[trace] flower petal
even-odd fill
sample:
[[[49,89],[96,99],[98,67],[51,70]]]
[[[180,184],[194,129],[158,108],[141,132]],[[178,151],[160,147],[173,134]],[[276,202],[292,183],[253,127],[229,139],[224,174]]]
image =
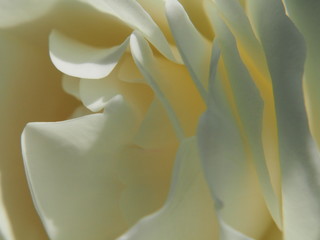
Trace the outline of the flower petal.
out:
[[[71,76],[82,78],[86,78],[97,79],[105,77],[112,71],[119,61],[121,57],[124,53],[127,47],[128,43],[128,39],[124,41],[121,45],[112,48],[106,49],[99,49],[88,46],[74,40],[68,38],[64,36],[56,31],[53,31],[50,35],[49,44],[50,52],[50,56],[54,65],[62,72]]]
[[[215,92],[216,98],[214,101],[209,99],[208,109],[200,121],[198,136],[199,142],[199,149],[201,156],[206,178],[216,202],[216,208],[221,216],[219,220],[221,224],[220,230],[222,235],[220,239],[251,239],[248,237],[244,236],[239,232],[235,231],[235,229],[245,234],[250,234],[250,236],[257,237],[261,236],[265,230],[265,226],[268,225],[268,214],[265,208],[262,197],[259,194],[259,188],[252,165],[249,165],[245,160],[245,155],[241,138],[234,118],[231,113],[226,99],[223,99],[224,96],[219,95],[219,91],[224,92],[222,86],[214,86],[218,90]]]
[[[113,98],[107,107],[105,114],[95,114],[62,122],[52,123],[29,123],[22,134],[22,146],[27,175],[37,209],[49,236],[51,240],[70,239],[95,239],[113,239],[126,229],[127,225],[121,214],[118,204],[123,187],[115,171],[117,162],[114,153],[124,144],[128,142],[136,123],[131,109],[120,96]]]
[[[120,63],[119,69],[117,74],[117,78],[120,78],[118,79],[125,82],[142,83],[146,83],[142,75],[137,67],[134,62],[131,56],[125,55],[123,59]]]
[[[246,55],[245,59],[248,65],[252,66],[259,66],[258,70],[263,77],[264,75],[264,81],[269,81],[268,77],[269,75],[266,66],[263,51],[259,43],[256,38],[249,21],[243,9],[240,4],[238,0],[208,0],[214,4],[214,6],[218,13],[225,22],[237,40],[240,47],[241,55]],[[244,51],[241,51],[243,47]]]
[[[302,34],[306,42],[307,48],[307,56],[305,66],[304,80],[305,82],[305,93],[309,122],[311,123],[311,127],[312,133],[315,137],[317,141],[319,148],[320,146],[320,129],[319,125],[320,119],[320,110],[319,106],[320,102],[320,95],[318,90],[320,89],[320,83],[319,79],[320,71],[319,65],[320,59],[320,49],[319,45],[320,37],[320,30],[319,26],[320,16],[319,17],[320,1],[307,1],[285,0],[282,1],[286,8],[286,12],[292,20],[296,25],[299,30]]]
[[[263,197],[259,193],[261,186],[267,199],[273,192],[268,176],[263,175],[268,173],[263,156],[261,137],[262,113],[262,104],[257,90],[241,60],[232,35],[217,14],[213,18],[215,26],[217,41],[221,49],[221,60],[217,61],[216,47],[213,48],[213,61],[218,65],[218,76],[212,75],[216,72],[212,69],[208,108],[200,122],[198,135],[200,151],[207,181],[210,186],[213,196],[216,200],[216,207],[220,215],[221,229],[221,236],[225,239],[250,239],[249,236],[258,239],[262,237],[271,219],[265,205]],[[259,179],[256,178],[255,168],[258,168]],[[217,68],[213,64],[210,68]],[[248,100],[254,102],[249,104]],[[278,200],[270,198],[274,201]]]
[[[109,75],[108,77],[101,79],[94,80],[90,79],[81,79],[80,82],[80,97],[82,101],[83,104],[89,109],[94,112],[96,112],[100,111],[107,105],[109,100],[120,93],[118,84],[118,80],[113,78]]]
[[[62,86],[63,90],[74,97],[78,99],[80,99],[79,87],[80,83],[80,79],[78,78],[72,77],[68,75],[63,75],[62,78]]]
[[[72,98],[62,91],[60,81],[61,75],[52,65],[48,57],[48,53],[24,40],[5,33],[1,30],[0,35],[0,63],[1,67],[0,94],[0,110],[1,114],[0,135],[0,166],[1,184],[0,189],[2,197],[0,201],[0,212],[6,213],[8,217],[7,221],[0,220],[1,224],[9,224],[11,228],[10,233],[12,235],[9,239],[19,239],[32,240],[47,239],[45,232],[32,203],[30,194],[25,177],[20,147],[20,137],[23,129],[27,122],[38,120],[45,121],[51,120],[55,121],[66,118],[77,104]]]
[[[147,149],[158,149],[162,147],[167,145],[176,144],[176,140],[172,126],[164,108],[159,100],[156,97],[151,104],[146,114],[136,135],[134,140],[135,144]]]
[[[145,84],[137,83],[129,83],[120,81],[117,77],[117,72],[113,72],[108,77],[101,79],[94,80],[90,79],[80,79],[80,98],[83,104],[89,109],[94,112],[101,111],[108,103],[108,101],[116,95],[120,94],[124,97],[126,101],[131,102],[133,106],[139,113],[141,117],[144,115],[152,100],[153,94],[152,90]]]
[[[252,13],[252,18],[255,22],[256,30],[260,37],[263,47],[265,51],[272,79],[277,117],[279,141],[279,146],[282,174],[283,213],[284,223],[284,238],[292,240],[305,239],[320,239],[320,233],[319,227],[320,217],[320,178],[320,162],[319,151],[310,133],[305,107],[302,86],[302,82],[306,52],[305,45],[302,36],[287,16],[281,1],[277,0],[265,1],[261,0],[249,1],[249,8]]]
[[[144,38],[138,33],[134,33],[131,37],[130,44],[132,55],[139,69],[150,86],[154,91],[157,98],[159,99],[167,113],[175,131],[182,140],[184,133],[187,136],[194,136],[196,131],[196,127],[200,114],[205,110],[205,104],[190,77],[189,73],[185,67],[167,60],[161,57],[159,58],[154,57],[148,44]],[[181,86],[180,91],[176,91],[177,86]]]
[[[33,0],[21,0],[17,1],[5,0],[0,0],[0,16],[1,20],[0,25],[1,28],[6,28],[11,27],[31,21],[44,15],[53,8],[54,5],[58,0],[37,1]]]
[[[210,47],[209,41],[204,38],[197,30],[192,23],[184,9],[180,3],[176,0],[167,0],[166,3],[166,12],[169,24],[174,37],[181,56],[191,75],[199,91],[205,100],[207,94],[206,89],[208,84],[207,79],[208,79],[210,52]]]
[[[137,1],[123,0],[79,0],[85,2],[96,8],[98,10],[114,16],[130,26],[134,29],[139,31],[165,56],[172,60],[175,60],[168,43],[165,37],[160,29],[152,19],[149,14],[145,11]]]
[[[25,165],[35,204],[51,240],[80,239],[87,240],[114,239],[142,217],[153,212],[161,207],[168,192],[171,169],[176,147],[172,146],[155,150],[145,150],[133,144],[131,140],[140,122],[137,118],[137,113],[119,95],[109,101],[104,114],[95,114],[62,122],[52,123],[31,123],[25,128],[22,140]],[[148,202],[137,207],[137,203],[141,203],[142,199]]]
[[[183,140],[178,151],[175,164],[171,189],[166,203],[160,210],[138,222],[134,227],[117,240],[164,240],[175,240],[179,239],[190,240],[198,239],[205,240],[214,240],[218,239],[217,234],[217,228],[212,200],[205,181],[202,174],[202,169],[199,161],[195,138]]]
[[[144,38],[138,32],[134,32],[130,38],[130,46],[133,58],[136,64],[155,93],[158,99],[161,101],[176,132],[178,139],[183,139],[184,135],[183,130],[176,115],[176,114],[167,98],[159,86],[159,73],[155,63],[152,51],[150,47]]]
[[[207,5],[211,20],[215,28],[216,32],[217,41],[221,49],[221,56],[224,63],[220,68],[221,73],[225,78],[229,79],[229,93],[232,97],[229,98],[233,114],[236,120],[242,140],[243,148],[245,154],[244,159],[255,162],[255,165],[262,191],[269,209],[273,217],[279,226],[281,226],[280,201],[277,197],[271,183],[271,179],[264,155],[262,140],[263,103],[258,90],[251,78],[247,70],[240,57],[234,37],[227,27],[219,17],[213,6]]]

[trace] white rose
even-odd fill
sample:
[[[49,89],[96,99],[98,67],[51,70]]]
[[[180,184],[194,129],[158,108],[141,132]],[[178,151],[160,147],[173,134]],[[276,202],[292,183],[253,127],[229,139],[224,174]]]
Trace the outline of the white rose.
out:
[[[60,240],[114,239],[125,240],[199,239],[316,240],[320,238],[319,154],[316,142],[320,137],[317,86],[319,48],[316,41],[320,38],[317,28],[319,4],[311,1],[300,6],[299,0],[250,0],[244,1],[226,0],[183,1],[171,0],[142,1],[120,0],[46,1],[39,4],[35,1],[22,1],[15,3],[3,0],[0,4],[2,55],[1,111],[6,115],[2,118],[1,166],[0,237],[6,240],[19,239],[45,239]],[[40,219],[33,208],[23,171],[18,139],[24,125],[31,121],[38,121],[27,125],[22,134],[22,153],[33,202]],[[60,75],[52,65],[64,73],[61,86],[79,102],[63,93],[59,84]],[[302,79],[306,86],[303,94]]]

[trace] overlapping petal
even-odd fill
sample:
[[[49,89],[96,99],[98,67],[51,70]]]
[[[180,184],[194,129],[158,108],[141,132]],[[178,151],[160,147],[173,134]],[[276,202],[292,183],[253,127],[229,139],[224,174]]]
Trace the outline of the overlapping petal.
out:
[[[198,239],[207,240],[214,240],[218,239],[217,232],[217,224],[213,204],[209,190],[203,177],[201,165],[199,160],[195,138],[183,140],[180,146],[176,158],[171,188],[168,198],[165,204],[160,210],[153,214],[140,220],[135,226],[117,240],[160,240],[164,239],[171,240],[183,239],[188,240]]]
[[[106,49],[98,49],[82,44],[81,43],[68,38],[65,36],[55,31],[50,34],[49,49],[50,47],[50,56],[53,63],[60,71],[71,76],[82,78],[90,78],[97,79],[105,77],[112,71],[117,64],[124,53],[128,45],[128,39],[124,41],[121,45],[112,48]]]
[[[206,91],[208,83],[207,81],[209,76],[210,52],[210,45],[209,41],[204,38],[197,30],[192,23],[184,9],[180,3],[176,0],[167,0],[166,3],[166,12],[169,24],[175,40],[177,46],[180,54],[183,60],[191,75],[198,90],[204,99],[206,99],[207,93]]]
[[[7,226],[11,237],[4,236],[9,239],[24,239],[28,240],[39,239],[48,239],[45,232],[34,209],[25,176],[20,147],[20,136],[24,127],[27,122],[37,121],[63,120],[68,116],[77,103],[61,89],[59,72],[55,69],[47,56],[47,52],[44,52],[23,39],[7,34],[1,31],[0,36],[0,50],[1,54],[0,59],[1,70],[0,91],[0,109],[1,113],[0,136],[0,151],[1,199],[1,212],[8,217],[6,220],[2,218],[0,225]]]
[[[279,150],[282,173],[283,219],[284,229],[284,238],[292,240],[304,238],[311,239],[318,239],[320,235],[318,226],[320,221],[320,209],[319,205],[320,193],[320,183],[319,179],[320,169],[320,161],[319,152],[315,143],[311,136],[309,128],[302,88],[302,78],[304,70],[304,63],[306,55],[305,43],[302,36],[294,25],[285,14],[281,1],[273,0],[268,2],[262,1],[249,1],[250,10],[251,10],[257,33],[259,34],[267,59],[273,84],[273,88],[275,99],[275,107],[277,115],[279,142]]]
[[[123,0],[81,0],[82,2],[86,2],[94,7],[98,10],[103,12],[114,16],[130,26],[135,30],[139,31],[165,56],[172,60],[175,60],[175,58],[166,39],[164,35],[156,24],[150,16],[142,7],[137,1]]]
[[[218,64],[216,50],[214,50],[213,58],[218,66],[218,71],[216,75],[214,70],[217,66],[212,65],[211,82],[208,109],[200,124],[199,131],[199,144],[207,179],[217,203],[217,207],[221,212],[221,221],[254,238],[261,238],[267,230],[265,227],[271,224],[263,199],[258,194],[259,185],[251,185],[255,181],[255,171],[257,171],[260,185],[269,209],[275,220],[281,227],[280,202],[275,193],[270,178],[269,170],[265,161],[262,140],[262,118],[263,106],[258,90],[241,60],[234,38],[212,5],[207,5],[214,27],[217,40],[216,44],[221,48],[221,59]],[[247,207],[246,213],[240,216],[247,216],[245,221],[237,219],[237,216],[231,214],[239,211],[233,207],[240,206],[243,210]],[[226,231],[226,240],[230,230],[234,234],[231,228],[227,226],[221,229]],[[259,218],[260,222],[256,221],[257,216],[253,216],[258,210],[262,211]],[[234,199],[238,199],[236,206],[233,203]],[[252,211],[253,205],[258,208]],[[241,189],[241,193],[237,193],[237,189]],[[255,223],[255,228],[251,226]]]
[[[159,208],[163,202],[168,190],[169,177],[174,152],[172,148],[167,148],[156,151],[146,151],[130,143],[139,121],[134,110],[119,95],[109,101],[104,113],[95,114],[62,122],[52,123],[31,123],[25,128],[22,138],[23,151],[27,174],[36,206],[51,240],[70,239],[114,239],[141,217]],[[143,199],[149,203],[136,206]],[[162,170],[158,170],[160,163]]]
[[[317,3],[310,2],[299,11],[300,3],[296,0],[283,0],[288,14],[304,35],[307,45],[306,73],[303,69],[305,54],[304,43],[300,34],[286,15],[280,0],[249,0],[245,1],[229,0],[180,1],[176,0],[75,0],[57,4],[54,13],[66,6],[79,6],[108,18],[124,27],[118,37],[95,41],[97,35],[85,37],[72,30],[69,38],[55,31],[50,35],[50,56],[56,67],[65,74],[63,81],[63,89],[81,101],[86,108],[94,112],[103,112],[61,122],[28,124],[23,133],[22,144],[26,171],[36,207],[51,240],[102,240],[211,239],[231,240],[318,239],[320,235],[317,225],[320,221],[320,185],[319,152],[309,130],[310,120],[314,136],[320,139],[320,132],[316,123],[320,115],[317,106],[319,98],[316,93],[319,54],[317,41],[320,36],[313,21],[318,22]],[[216,38],[211,46],[212,32],[198,26],[208,20],[192,22],[197,16],[190,19],[183,7],[200,6],[203,2],[211,23]],[[16,234],[9,223],[15,216],[4,211],[0,216],[0,234],[9,240]],[[26,11],[19,17],[3,14],[5,28],[9,18],[13,25],[34,19],[26,16],[29,11],[25,6]],[[50,9],[54,4],[54,0],[31,8],[36,19]],[[11,32],[18,36],[27,36],[32,44],[37,43],[28,31],[30,24],[23,30],[14,28]],[[309,119],[306,114],[301,80],[304,73],[306,81]],[[10,13],[20,12],[18,5],[0,0],[0,6],[11,7]],[[59,26],[59,19],[43,18],[52,27]],[[70,117],[90,113],[83,108]],[[101,42],[91,47],[79,42]],[[8,180],[2,173],[6,166],[0,166],[1,179]],[[0,206],[8,205],[8,200],[0,198]],[[42,28],[40,23],[35,25],[34,32]],[[199,124],[199,115],[207,109]],[[171,179],[173,161],[176,153],[175,165]],[[47,28],[38,35],[44,36]],[[196,134],[198,124],[197,137],[186,139]]]
[[[318,90],[320,87],[320,83],[319,79],[320,71],[319,65],[320,59],[320,50],[319,46],[320,32],[319,26],[320,16],[319,17],[320,2],[316,1],[283,0],[286,12],[302,34],[306,43],[307,51],[307,55],[304,72],[305,96],[308,114],[308,118],[311,125],[312,134],[315,136],[319,148],[320,144],[320,130],[319,126],[320,118],[320,112],[319,108],[320,100],[320,96]]]
[[[0,27],[3,28],[7,28],[11,27],[31,21],[44,15],[50,11],[59,0],[49,0],[45,1],[25,0],[12,1],[8,0],[0,0],[0,14],[1,18]]]

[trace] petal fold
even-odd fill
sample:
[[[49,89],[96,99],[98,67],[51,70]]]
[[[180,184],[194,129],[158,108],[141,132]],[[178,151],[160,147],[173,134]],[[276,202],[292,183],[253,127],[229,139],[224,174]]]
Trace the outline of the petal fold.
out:
[[[199,91],[204,99],[205,99],[207,95],[206,91],[208,83],[207,81],[208,79],[210,52],[211,47],[208,40],[203,37],[194,26],[189,18],[182,5],[176,0],[167,0],[166,3],[166,12],[168,21],[173,35],[181,56],[191,75]]]
[[[88,46],[76,41],[69,38],[61,34],[54,30],[50,35],[49,41],[50,55],[52,61],[55,66],[62,72],[68,75],[81,78],[97,79],[105,77],[112,71],[117,64],[124,53],[128,45],[128,39],[124,41],[121,45],[114,47],[106,49],[99,49]]]
[[[290,19],[286,15],[284,7],[280,0],[265,1],[261,0],[253,1],[248,1],[248,5],[258,34],[265,52],[272,79],[278,128],[279,144],[279,151],[282,173],[283,228],[284,232],[284,239],[296,240],[301,239],[320,239],[320,233],[319,227],[320,218],[320,162],[319,151],[310,133],[308,119],[306,113],[302,82],[306,55],[306,49],[303,37]]]
[[[54,123],[31,123],[26,126],[22,136],[22,148],[27,176],[36,207],[48,234],[51,240],[81,239],[85,240],[90,239],[98,240],[115,238],[126,229],[127,225],[119,207],[119,202],[124,186],[116,174],[117,164],[115,152],[124,144],[126,144],[135,128],[136,121],[131,109],[119,95],[110,101],[105,113],[89,115],[80,118]]]
[[[217,240],[217,227],[213,205],[210,193],[202,174],[202,169],[199,160],[195,138],[185,139],[181,144],[178,151],[175,163],[171,188],[168,198],[164,206],[157,212],[140,220],[135,226],[117,240],[164,240],[162,239],[173,240],[181,239],[190,240],[196,239],[207,240]]]
[[[269,209],[277,224],[281,227],[280,201],[277,197],[271,183],[271,179],[268,167],[267,166],[262,141],[262,134],[263,112],[264,105],[259,92],[248,71],[242,61],[236,45],[236,41],[229,29],[218,16],[217,12],[215,12],[214,8],[208,8],[212,10],[210,16],[216,31],[217,40],[221,49],[221,56],[225,64],[222,68],[223,74],[229,81],[233,98],[230,103],[234,105],[233,113],[234,111],[235,118],[238,118],[237,123],[243,139],[246,158],[255,163],[261,187]]]
[[[320,146],[320,110],[319,106],[320,102],[320,95],[318,89],[320,89],[320,83],[319,79],[320,71],[319,65],[320,59],[320,49],[319,45],[320,37],[320,30],[319,26],[320,18],[319,12],[320,6],[320,1],[310,1],[288,0],[282,0],[286,10],[286,13],[295,24],[303,36],[306,43],[307,51],[307,56],[305,64],[304,79],[305,89],[304,89],[309,120],[311,127],[312,133],[317,141],[319,148]]]
[[[162,54],[168,58],[175,61],[175,57],[173,55],[167,40],[164,35],[160,29],[150,16],[142,7],[137,1],[125,0],[79,0],[89,4],[98,10],[108,14],[110,14],[127,24],[133,29],[138,31],[142,33]]]

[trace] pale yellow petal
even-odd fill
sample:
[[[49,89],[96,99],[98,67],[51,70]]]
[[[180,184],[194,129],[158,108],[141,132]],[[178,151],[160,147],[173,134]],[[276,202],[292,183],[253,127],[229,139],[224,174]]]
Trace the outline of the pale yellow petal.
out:
[[[320,83],[319,79],[320,71],[319,65],[320,59],[320,49],[319,45],[320,37],[320,30],[319,25],[320,17],[319,13],[320,5],[320,1],[308,1],[286,0],[282,0],[283,3],[286,9],[286,12],[302,34],[306,42],[307,52],[304,75],[305,92],[305,96],[309,120],[311,127],[312,133],[316,139],[319,147],[320,147],[320,129],[319,125],[320,119],[320,110],[319,106],[320,102],[320,95],[318,89],[320,89]]]
[[[169,24],[176,43],[177,47],[186,67],[187,67],[194,82],[203,99],[206,99],[207,94],[206,91],[208,83],[208,79],[210,59],[210,55],[211,45],[197,30],[192,23],[184,9],[180,3],[176,0],[167,0],[166,3],[166,12]]]
[[[63,92],[60,81],[61,75],[52,65],[46,53],[26,42],[0,32],[0,49],[1,53],[0,58],[1,71],[0,94],[1,123],[0,128],[1,135],[0,140],[0,147],[1,157],[0,162],[2,203],[1,208],[5,208],[8,216],[7,222],[11,227],[15,239],[36,240],[40,240],[47,239],[46,235],[35,211],[31,199],[29,190],[26,182],[25,175],[20,148],[20,136],[24,126],[28,122],[38,120],[46,121],[51,120],[60,120],[66,118],[72,111],[76,104],[71,97]]]
[[[153,214],[142,219],[125,234],[118,239],[119,240],[173,240],[181,239],[188,240],[200,239],[203,240],[218,240],[217,223],[212,200],[207,186],[202,174],[202,169],[198,155],[195,138],[184,140],[179,148],[176,159],[173,175],[171,189],[167,201],[161,209]]]
[[[44,1],[32,0],[20,0],[16,1],[6,0],[0,0],[0,28],[7,28],[26,23],[38,18],[48,13],[54,6],[59,0],[48,0]]]
[[[135,1],[121,0],[79,0],[89,4],[98,10],[103,12],[114,16],[125,23],[132,28],[141,32],[159,51],[171,60],[175,60],[167,40],[164,35],[156,24],[150,16],[142,7],[139,3]]]
[[[51,240],[87,239],[98,240],[112,240],[126,231],[128,227],[144,216],[149,214],[161,207],[167,196],[176,146],[172,145],[165,148],[147,150],[133,144],[132,139],[139,123],[139,116],[131,106],[131,103],[126,103],[122,97],[116,96],[110,100],[103,114],[94,114],[75,119],[52,123],[34,123],[28,124],[24,131],[22,139],[23,145],[23,151],[27,174],[32,191],[35,204]],[[147,203],[141,205],[141,201],[147,201]]]
[[[281,163],[282,177],[282,187],[283,221],[284,239],[296,240],[301,239],[320,239],[320,233],[319,227],[320,218],[320,161],[319,150],[310,133],[303,94],[302,83],[306,53],[306,49],[305,42],[302,35],[290,19],[286,16],[284,8],[280,0],[271,0],[267,2],[262,0],[255,1],[249,1],[256,29],[258,33],[265,51],[272,79],[277,119],[279,142],[279,154]]]
[[[76,41],[67,37],[56,31],[53,31],[50,35],[49,42],[50,56],[53,63],[60,71],[64,73],[75,77],[84,78],[97,79],[105,77],[109,75],[111,71],[115,68],[126,49],[128,45],[128,39],[124,41],[121,45],[106,49],[100,49],[94,48]]]

